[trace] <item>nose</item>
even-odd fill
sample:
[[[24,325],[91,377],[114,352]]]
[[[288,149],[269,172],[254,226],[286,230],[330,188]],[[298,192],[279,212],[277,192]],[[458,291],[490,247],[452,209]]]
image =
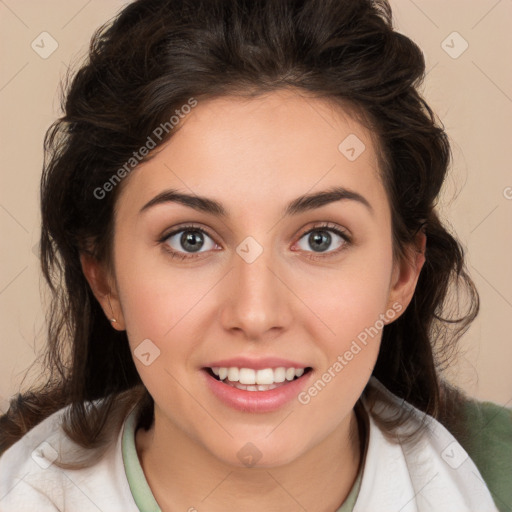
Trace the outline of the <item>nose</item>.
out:
[[[220,318],[224,329],[243,335],[246,340],[261,341],[269,337],[273,337],[280,331],[286,330],[291,323],[292,313],[290,307],[290,300],[293,294],[289,289],[272,253],[270,249],[263,249],[260,245],[249,239],[246,244],[242,243],[233,254],[231,271],[228,275],[222,293]]]

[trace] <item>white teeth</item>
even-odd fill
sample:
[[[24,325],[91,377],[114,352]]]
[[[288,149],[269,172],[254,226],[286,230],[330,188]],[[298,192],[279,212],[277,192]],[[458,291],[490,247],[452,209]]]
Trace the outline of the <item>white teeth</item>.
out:
[[[268,387],[270,386],[288,381],[291,381],[303,375],[306,368],[296,368],[292,367],[288,368],[282,367],[274,368],[268,368],[256,370],[250,368],[226,367],[212,367],[211,370],[221,381],[226,381],[226,383],[232,383],[238,388],[240,384],[240,389],[245,389],[251,391],[256,391],[261,387],[265,388],[260,390],[274,389]]]
[[[228,380],[233,381],[239,381],[239,369],[236,367],[230,367],[227,374]]]
[[[256,384],[256,374],[255,370],[247,368],[241,368],[239,371],[239,376],[238,381],[242,384],[246,384],[250,385],[252,384]]]
[[[256,373],[256,383],[259,384],[266,384],[268,385],[274,383],[274,373],[272,369],[268,368],[266,369],[258,370]]]
[[[286,377],[286,368],[282,367],[281,367],[274,369],[274,380],[276,383],[280,383],[285,381]]]
[[[226,380],[226,384],[236,388],[239,389],[247,391],[265,391],[273,389],[274,389],[279,386],[275,384],[265,385],[247,385],[241,384],[237,382],[232,383]]]

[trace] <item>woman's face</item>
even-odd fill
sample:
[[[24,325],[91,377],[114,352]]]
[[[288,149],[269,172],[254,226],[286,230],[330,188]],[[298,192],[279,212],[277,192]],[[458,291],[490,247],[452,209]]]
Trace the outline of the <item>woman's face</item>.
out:
[[[119,325],[126,330],[139,374],[155,401],[157,424],[180,432],[211,455],[227,464],[270,466],[290,462],[347,427],[354,406],[371,375],[378,353],[383,325],[397,318],[410,299],[419,270],[409,272],[393,264],[390,209],[378,172],[376,151],[368,131],[346,114],[322,100],[282,91],[252,99],[228,97],[200,102],[180,122],[180,129],[154,158],[135,169],[124,184],[116,208],[114,250],[115,286],[110,299]],[[216,380],[214,373],[226,374],[233,381],[274,383],[244,390]],[[281,382],[283,371],[276,368],[307,369],[298,379]],[[336,188],[348,191],[334,200],[306,199]],[[171,192],[188,196],[187,205],[172,199]]]

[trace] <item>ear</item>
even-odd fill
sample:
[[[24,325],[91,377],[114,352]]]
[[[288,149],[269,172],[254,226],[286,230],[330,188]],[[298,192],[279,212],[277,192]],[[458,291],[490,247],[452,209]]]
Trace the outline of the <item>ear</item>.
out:
[[[81,253],[80,260],[83,272],[95,297],[98,301],[109,321],[114,318],[117,321],[111,323],[113,328],[120,331],[125,330],[125,324],[118,293],[114,280],[103,264],[102,264],[89,254]]]
[[[422,228],[417,234],[415,238],[415,242],[407,247],[407,255],[406,259],[395,263],[393,269],[388,300],[388,310],[393,304],[397,303],[402,306],[401,312],[405,311],[413,297],[421,270],[425,262],[425,253],[427,237]]]

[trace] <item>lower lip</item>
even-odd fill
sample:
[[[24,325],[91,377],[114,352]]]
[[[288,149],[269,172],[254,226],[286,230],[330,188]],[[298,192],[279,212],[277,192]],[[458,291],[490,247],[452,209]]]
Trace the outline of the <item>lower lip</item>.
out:
[[[262,413],[275,411],[297,398],[299,394],[306,386],[313,372],[311,370],[296,379],[274,389],[265,391],[251,391],[241,390],[232,386],[225,384],[211,376],[208,371],[203,369],[202,372],[205,376],[207,385],[214,395],[227,405],[237,410],[245,412],[255,412]]]

